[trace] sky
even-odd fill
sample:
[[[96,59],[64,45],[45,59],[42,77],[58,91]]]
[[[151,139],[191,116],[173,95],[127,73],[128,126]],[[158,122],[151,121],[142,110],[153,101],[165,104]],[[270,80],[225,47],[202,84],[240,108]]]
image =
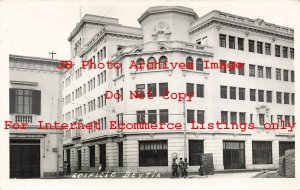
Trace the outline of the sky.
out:
[[[81,8],[81,18],[86,14],[92,14],[110,17],[118,18],[120,24],[129,26],[140,27],[137,20],[142,13],[150,6],[168,5],[179,5],[193,8],[198,15],[200,17],[213,10],[218,10],[254,19],[261,18],[268,22],[274,23],[279,25],[296,28],[298,20],[294,17],[300,9],[300,1],[235,1],[223,1],[219,0],[213,1],[204,0],[196,1],[177,1],[173,0],[163,1],[145,1],[65,1],[67,2],[59,1],[0,1],[0,27],[1,31],[0,40],[0,45],[5,45],[8,53],[13,54],[51,58],[49,52],[53,51],[57,53],[53,58],[62,59],[70,59],[70,43],[66,40],[80,19],[80,6]]]

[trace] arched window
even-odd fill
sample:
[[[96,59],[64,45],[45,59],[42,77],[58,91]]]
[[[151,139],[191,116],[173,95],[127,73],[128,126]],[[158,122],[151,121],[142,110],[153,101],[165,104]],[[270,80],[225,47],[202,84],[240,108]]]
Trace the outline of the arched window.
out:
[[[188,58],[187,56],[186,63],[186,68],[192,70],[193,70],[194,67],[193,58],[189,56]]]
[[[139,71],[144,70],[145,63],[143,62],[145,62],[143,58],[138,58],[136,62],[137,68],[136,66],[136,71]]]
[[[196,61],[196,70],[201,71],[203,71],[203,62],[201,58],[198,58]]]
[[[163,69],[165,67],[163,66],[164,64],[167,65],[168,60],[166,56],[161,56],[159,59],[160,69]]]
[[[156,64],[156,59],[154,57],[150,57],[147,62],[148,64],[148,70],[152,70],[156,69],[156,65],[155,62]]]

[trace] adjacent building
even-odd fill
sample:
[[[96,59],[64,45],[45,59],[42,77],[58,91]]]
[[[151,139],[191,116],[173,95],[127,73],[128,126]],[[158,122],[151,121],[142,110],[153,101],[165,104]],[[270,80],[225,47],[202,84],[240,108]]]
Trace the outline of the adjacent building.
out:
[[[295,122],[294,106],[295,102],[294,83],[295,78],[294,67],[294,29],[266,22],[262,19],[252,19],[218,11],[212,11],[199,18],[192,8],[176,6],[174,7],[160,6],[148,8],[138,19],[141,28],[128,27],[118,23],[118,19],[92,15],[85,15],[77,25],[68,38],[71,48],[71,59],[75,64],[73,68],[64,72],[61,84],[63,88],[63,109],[62,116],[64,122],[100,122],[100,130],[95,126],[90,130],[64,130],[64,160],[70,163],[70,171],[97,171],[100,165],[102,170],[119,171],[171,171],[171,164],[173,156],[188,157],[190,171],[196,171],[199,167],[199,154],[212,152],[215,170],[240,169],[277,169],[279,157],[288,149],[294,149],[295,134],[286,130],[264,130],[263,125],[268,122]],[[186,136],[183,130],[135,130],[131,129],[117,130],[110,130],[111,121],[118,123],[177,123],[186,124]],[[256,129],[242,131],[238,129],[233,130],[207,129],[192,129],[193,121],[206,126],[210,123],[255,123]],[[159,69],[152,67],[128,68],[133,61],[138,65],[155,62],[164,63],[177,62],[192,63],[193,67]],[[122,67],[117,69],[82,69],[80,60],[88,60],[95,63],[111,61],[122,63]],[[210,62],[225,63],[239,62],[244,66],[240,69],[207,69],[206,60]],[[164,99],[166,89],[170,94],[193,92],[192,102]],[[151,99],[132,98],[130,91],[145,92],[152,92]],[[105,99],[106,90],[121,94],[120,99]]]
[[[9,108],[11,124],[15,124],[15,128],[10,128],[9,140],[10,162],[10,178],[37,178],[59,176],[63,171],[63,167],[62,130],[45,130],[39,129],[39,125],[38,121],[51,122],[60,121],[62,107],[61,98],[61,72],[56,68],[59,60],[36,57],[13,55],[9,55],[10,78],[9,101]],[[26,129],[17,129],[17,122],[21,127],[21,123],[27,123]]]

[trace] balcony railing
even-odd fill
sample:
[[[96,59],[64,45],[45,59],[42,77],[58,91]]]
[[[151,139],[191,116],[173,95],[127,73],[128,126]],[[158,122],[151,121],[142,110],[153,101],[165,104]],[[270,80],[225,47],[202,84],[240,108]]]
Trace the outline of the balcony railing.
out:
[[[15,122],[20,123],[25,123],[32,124],[33,122],[33,115],[27,114],[18,114],[14,115],[14,118]]]

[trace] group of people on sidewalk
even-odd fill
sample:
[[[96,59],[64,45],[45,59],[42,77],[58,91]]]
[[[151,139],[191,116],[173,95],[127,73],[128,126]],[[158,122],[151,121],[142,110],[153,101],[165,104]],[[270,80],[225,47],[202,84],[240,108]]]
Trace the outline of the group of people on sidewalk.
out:
[[[188,169],[188,165],[189,165],[186,158],[185,157],[184,162],[181,157],[178,163],[178,161],[177,158],[174,158],[172,164],[172,177],[182,177],[186,178],[188,174],[187,169]]]

